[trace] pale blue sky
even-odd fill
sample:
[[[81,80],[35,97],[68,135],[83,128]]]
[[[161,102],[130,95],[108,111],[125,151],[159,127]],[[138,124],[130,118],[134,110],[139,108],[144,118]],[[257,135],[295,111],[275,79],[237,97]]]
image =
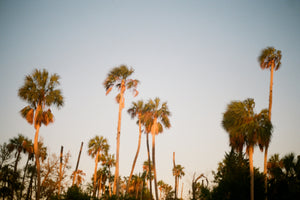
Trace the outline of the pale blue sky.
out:
[[[189,190],[193,172],[204,173],[211,177],[211,170],[216,170],[218,162],[222,161],[225,151],[229,151],[227,134],[221,127],[222,114],[230,100],[243,100],[250,97],[255,99],[257,112],[268,107],[269,83],[269,71],[262,71],[257,61],[260,51],[267,46],[272,46],[282,51],[282,66],[274,75],[273,111],[272,118],[275,128],[269,154],[278,153],[282,155],[291,152],[300,153],[299,127],[300,111],[299,105],[300,99],[300,59],[300,2],[295,0],[279,1],[101,1],[16,1],[0,0],[0,137],[0,143],[4,142],[20,133],[33,139],[34,129],[19,115],[19,110],[27,104],[17,97],[18,88],[23,84],[25,74],[31,73],[34,68],[45,68],[51,73],[58,73],[61,77],[61,87],[65,100],[65,106],[59,110],[54,109],[55,123],[40,129],[40,135],[52,153],[59,153],[61,145],[72,154],[72,171],[75,166],[81,140],[85,143],[79,168],[88,174],[86,179],[90,180],[95,162],[86,154],[88,140],[96,135],[102,135],[108,138],[111,148],[111,153],[115,153],[115,147],[118,107],[114,99],[116,90],[106,96],[102,84],[110,69],[121,64],[125,64],[136,69],[133,78],[140,79],[139,96],[133,98],[131,93],[127,93],[123,116],[121,138],[120,171],[122,176],[129,175],[137,144],[138,127],[126,112],[132,101],[160,97],[162,101],[167,101],[172,114],[171,119],[172,128],[156,138],[158,178],[173,185],[172,168],[172,152],[176,151],[176,162],[185,166],[186,176],[182,179],[185,183],[185,193]],[[139,173],[142,169],[142,163],[146,158],[145,136],[143,134],[141,151],[135,171]],[[263,154],[255,148],[254,165],[261,168],[263,164]]]

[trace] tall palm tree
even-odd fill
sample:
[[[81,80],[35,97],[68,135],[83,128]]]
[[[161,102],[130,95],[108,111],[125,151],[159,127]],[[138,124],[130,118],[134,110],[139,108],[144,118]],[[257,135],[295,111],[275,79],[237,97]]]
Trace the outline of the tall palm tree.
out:
[[[88,154],[93,158],[95,158],[95,162],[94,179],[94,190],[93,194],[95,197],[96,193],[96,187],[97,179],[96,181],[97,175],[97,167],[99,160],[100,162],[101,157],[101,153],[107,153],[109,149],[109,146],[107,142],[107,139],[102,136],[95,136],[95,137],[89,140],[88,147]]]
[[[121,65],[121,66],[113,68],[108,74],[103,84],[105,88],[106,92],[106,96],[115,86],[117,88],[119,92],[117,96],[116,95],[116,100],[119,105],[118,123],[117,132],[116,158],[116,162],[115,173],[114,182],[113,193],[118,195],[119,193],[119,160],[120,138],[121,124],[121,117],[122,111],[125,105],[125,101],[124,94],[127,88],[128,89],[133,89],[135,96],[138,94],[136,88],[139,82],[138,80],[134,79],[129,79],[129,78],[134,72],[133,68],[129,69],[125,65]]]
[[[178,187],[180,178],[185,175],[185,172],[183,171],[184,169],[185,168],[180,165],[175,165],[177,166],[173,167],[172,173],[173,171],[173,175],[175,178],[175,186],[176,190],[174,191],[177,191],[175,194],[175,200],[177,199],[177,198]]]
[[[155,191],[156,199],[158,200],[158,196],[157,179],[156,175],[155,154],[155,137],[158,133],[162,133],[163,131],[163,126],[166,128],[170,128],[171,126],[170,122],[169,117],[171,114],[168,108],[167,103],[167,102],[160,103],[160,99],[157,97],[153,100],[149,100],[147,104],[148,108],[147,112],[145,115],[146,117],[145,122],[146,128],[147,126],[146,131],[150,128],[152,136],[152,159],[154,174],[154,179]]]
[[[261,113],[257,114],[254,112],[255,104],[253,99],[247,99],[243,101],[232,101],[227,107],[226,111],[223,115],[222,125],[224,129],[228,132],[229,136],[229,142],[231,147],[240,152],[242,152],[244,146],[246,146],[246,151],[249,155],[250,175],[250,192],[251,200],[254,200],[254,179],[253,158],[254,148],[258,143],[260,137],[266,132],[272,132],[272,124],[268,118],[264,113],[268,112],[265,110],[261,111]]]
[[[281,64],[281,59],[282,55],[280,50],[277,50],[273,47],[266,47],[268,48],[263,49],[258,59],[261,69],[270,69],[270,80],[269,99],[269,120],[271,121],[272,104],[273,86],[273,74],[274,70],[276,71],[280,68]],[[267,193],[267,161],[268,149],[271,137],[270,137],[265,140],[263,145],[265,150],[264,157],[264,166],[265,184],[265,190]]]
[[[126,192],[128,192],[129,186],[129,185],[131,182],[132,175],[134,170],[137,159],[139,154],[141,142],[142,128],[142,121],[141,121],[143,113],[145,112],[144,103],[142,100],[137,101],[139,102],[132,102],[132,106],[128,109],[128,113],[129,113],[132,119],[133,119],[137,116],[138,117],[139,133],[138,145],[136,154],[133,162],[131,172],[128,181]]]
[[[29,105],[25,107],[20,111],[22,116],[26,119],[28,123],[33,124],[36,131],[34,139],[34,151],[36,160],[37,172],[37,182],[36,199],[39,200],[40,196],[40,168],[39,155],[38,142],[39,130],[43,123],[46,127],[50,123],[54,123],[54,117],[50,109],[50,105],[54,105],[58,108],[62,107],[64,102],[62,94],[60,89],[55,88],[60,84],[59,79],[60,79],[59,75],[55,74],[50,76],[46,69],[41,70],[35,69],[32,74],[25,77],[24,85],[18,90],[18,95],[22,100],[26,101]]]

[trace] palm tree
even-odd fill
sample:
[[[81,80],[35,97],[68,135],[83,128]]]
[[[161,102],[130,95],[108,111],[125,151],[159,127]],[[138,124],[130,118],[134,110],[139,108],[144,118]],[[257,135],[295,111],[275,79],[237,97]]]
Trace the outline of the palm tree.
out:
[[[71,176],[71,179],[74,180],[74,175],[76,180],[75,181],[77,187],[79,187],[79,186],[84,180],[84,178],[83,177],[87,174],[82,171],[83,170],[77,169],[77,171],[74,171]]]
[[[182,170],[185,168],[180,165],[175,165],[177,166],[173,167],[172,173],[173,171],[173,175],[175,178],[175,189],[176,187],[175,191],[177,191],[175,194],[175,200],[177,199],[177,194],[178,190],[179,180],[181,177],[185,175],[185,172]]]
[[[16,158],[14,166],[13,174],[16,174],[17,170],[18,162],[19,162],[21,158],[21,154],[22,152],[25,153],[26,151],[23,145],[24,140],[28,138],[26,138],[21,134],[19,134],[18,137],[15,137],[9,140],[8,148],[9,152],[14,152],[15,150],[15,158]],[[16,188],[12,187],[14,186],[12,184],[11,193],[12,198],[14,196],[14,192]]]
[[[111,196],[111,173],[110,168],[115,166],[116,162],[114,156],[114,155],[109,154],[105,154],[102,158],[102,165],[105,165],[103,166],[108,168],[108,176],[109,196]]]
[[[119,193],[119,181],[118,183],[119,177],[119,157],[120,141],[121,121],[121,117],[122,111],[125,105],[125,101],[124,94],[127,88],[128,89],[132,89],[135,93],[135,97],[138,93],[136,89],[136,88],[139,82],[138,80],[134,79],[129,79],[129,75],[130,77],[134,72],[133,68],[129,69],[125,65],[121,65],[121,66],[113,68],[108,74],[103,84],[105,88],[106,92],[106,95],[112,90],[114,86],[117,88],[119,92],[117,96],[116,95],[116,100],[119,105],[118,123],[117,132],[116,158],[116,162],[115,173],[114,182],[113,193],[118,195]]]
[[[89,140],[88,147],[88,154],[93,158],[95,158],[95,162],[94,179],[94,190],[93,194],[95,197],[96,193],[96,189],[97,167],[99,160],[100,162],[101,157],[101,153],[107,153],[109,149],[109,146],[106,139],[102,136],[95,136],[95,137]]]
[[[154,173],[154,177],[155,191],[156,199],[158,200],[158,194],[157,181],[156,175],[155,154],[155,138],[156,134],[164,132],[163,131],[163,126],[170,129],[171,125],[169,119],[169,117],[171,114],[168,108],[167,103],[167,102],[162,103],[161,105],[160,100],[158,97],[154,99],[154,101],[150,99],[147,104],[148,108],[147,109],[147,113],[145,114],[146,120],[145,118],[146,132],[150,129],[151,130],[152,138],[152,160]]]
[[[15,137],[9,140],[8,148],[10,152],[16,151],[15,152],[15,156],[16,158],[14,168],[14,174],[17,170],[18,161],[22,158],[20,157],[22,152],[25,153],[26,151],[26,150],[23,145],[23,143],[26,139],[27,140],[29,139],[27,138],[21,134],[19,134],[18,137]]]
[[[126,192],[128,192],[129,186],[132,176],[135,166],[139,154],[141,142],[142,126],[142,121],[141,121],[143,113],[145,112],[144,106],[144,102],[141,100],[137,102],[132,102],[132,106],[128,109],[128,113],[130,114],[132,119],[136,117],[136,116],[138,117],[139,133],[138,145],[136,154],[133,162],[131,172],[128,181]]]
[[[145,160],[147,161],[144,161],[143,166],[143,172],[146,172],[146,176],[148,180],[148,185],[150,185],[150,194],[152,190],[151,187],[150,182],[153,178],[153,165],[151,161],[149,163],[149,160]]]
[[[24,172],[22,180],[22,186],[24,186],[24,183],[27,170],[29,162],[29,161],[34,159],[34,155],[33,146],[32,140],[26,139],[22,142],[23,147],[28,155],[24,170]],[[22,188],[20,191],[20,197],[22,197]]]
[[[281,65],[281,59],[282,55],[280,50],[277,50],[273,47],[268,47],[264,49],[263,49],[258,59],[261,69],[270,69],[270,81],[269,100],[269,120],[271,121],[272,102],[273,86],[273,72],[279,69]],[[265,149],[264,160],[264,166],[265,184],[265,192],[267,192],[267,159],[268,149],[271,137],[265,140],[263,145]]]
[[[229,142],[231,147],[240,152],[242,152],[244,145],[247,147],[246,151],[249,155],[250,173],[250,192],[251,200],[254,200],[254,179],[253,160],[253,156],[254,148],[258,143],[260,137],[266,132],[272,132],[272,125],[268,117],[264,114],[268,111],[266,110],[261,111],[261,113],[257,114],[254,111],[255,104],[253,99],[247,99],[242,102],[240,101],[232,101],[227,107],[226,111],[223,115],[222,125],[224,129],[228,132],[229,136]]]
[[[41,70],[35,69],[32,74],[25,77],[25,81],[23,86],[18,90],[18,95],[22,100],[26,101],[29,105],[25,107],[20,111],[22,116],[26,119],[28,123],[33,124],[36,131],[34,139],[34,151],[36,160],[37,172],[37,178],[38,180],[36,194],[36,199],[39,200],[40,196],[40,168],[39,155],[38,142],[39,130],[42,124],[46,126],[54,121],[54,117],[50,109],[50,105],[54,105],[59,109],[63,104],[63,97],[60,89],[55,89],[60,83],[59,81],[60,77],[56,74],[49,76],[49,73],[45,69]]]

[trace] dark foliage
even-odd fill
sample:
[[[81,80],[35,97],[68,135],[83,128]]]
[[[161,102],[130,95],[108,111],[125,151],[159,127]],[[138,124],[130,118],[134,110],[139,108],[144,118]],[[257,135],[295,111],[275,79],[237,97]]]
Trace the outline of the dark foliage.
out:
[[[212,195],[212,199],[217,200],[244,200],[242,199],[249,200],[250,198],[250,180],[249,167],[249,163],[248,159],[246,159],[244,154],[234,152],[232,149],[231,152],[225,154],[225,158],[223,162],[219,163],[218,171],[214,175],[215,180],[213,181],[218,185],[213,188]],[[256,168],[254,171],[254,192],[256,200],[264,199],[264,177],[262,173],[261,174]]]

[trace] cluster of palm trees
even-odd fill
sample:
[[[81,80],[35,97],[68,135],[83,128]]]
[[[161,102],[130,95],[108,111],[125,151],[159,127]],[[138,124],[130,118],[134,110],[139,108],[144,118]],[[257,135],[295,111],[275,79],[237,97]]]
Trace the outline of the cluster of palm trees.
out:
[[[150,99],[146,104],[141,100],[137,102],[133,102],[131,107],[128,111],[132,118],[137,117],[139,126],[139,139],[137,151],[136,155],[134,159],[131,172],[129,178],[128,183],[130,183],[135,166],[136,161],[139,153],[141,140],[142,127],[143,125],[143,130],[147,135],[148,159],[150,165],[150,159],[148,134],[151,133],[152,137],[152,160],[154,175],[154,186],[156,199],[158,199],[158,191],[156,171],[155,154],[155,136],[159,133],[163,132],[163,127],[170,128],[171,124],[169,119],[170,113],[166,102],[161,103],[160,98],[155,98],[154,100]],[[138,79],[130,79],[130,77],[134,72],[133,68],[129,69],[125,65],[121,65],[121,66],[113,68],[108,74],[103,84],[106,90],[106,94],[110,93],[114,86],[118,91],[116,98],[116,100],[119,105],[119,112],[117,134],[117,138],[116,161],[114,183],[113,189],[113,193],[118,196],[119,194],[119,159],[120,139],[121,121],[122,111],[125,106],[124,104],[125,100],[124,94],[127,89],[133,89],[135,97],[138,93],[136,88],[139,83]],[[129,187],[127,185],[127,190]],[[152,194],[152,191],[149,192]],[[151,185],[150,188],[151,191]]]
[[[253,157],[254,147],[258,145],[261,151],[265,150],[264,164],[265,188],[267,193],[267,155],[268,149],[272,134],[273,128],[271,121],[272,100],[273,76],[273,71],[279,69],[281,62],[281,51],[277,50],[272,47],[268,47],[262,50],[261,54],[258,59],[262,69],[270,69],[271,73],[270,84],[269,109],[264,109],[258,114],[254,112],[255,104],[253,99],[249,98],[243,101],[233,101],[228,105],[226,110],[223,116],[222,125],[224,129],[228,132],[229,136],[229,143],[232,148],[240,152],[242,152],[244,146],[246,146],[246,151],[249,156],[250,168],[250,188],[251,200],[254,200],[254,180],[253,161]]]
[[[64,99],[61,93],[61,90],[56,88],[60,83],[59,81],[60,77],[56,74],[50,75],[45,69],[41,70],[35,69],[33,73],[25,77],[24,85],[19,90],[18,94],[21,99],[26,101],[29,105],[25,107],[21,110],[21,115],[26,119],[28,123],[33,124],[36,131],[34,139],[33,151],[35,156],[37,171],[37,182],[36,199],[39,200],[41,182],[40,177],[40,165],[39,156],[40,152],[38,146],[39,130],[42,125],[46,126],[54,121],[54,117],[51,111],[50,106],[54,105],[58,108],[62,107],[64,103]],[[143,125],[143,130],[147,135],[148,159],[150,165],[150,155],[148,135],[150,132],[152,135],[152,162],[154,174],[154,182],[156,199],[158,199],[155,158],[155,136],[159,133],[163,132],[163,127],[170,128],[170,123],[169,119],[170,113],[166,102],[161,103],[160,98],[155,98],[154,100],[150,99],[145,105],[142,100],[133,103],[132,107],[128,111],[132,118],[138,116],[139,130],[139,143],[137,151],[129,178],[129,184],[130,182],[139,152],[141,139],[142,127]],[[134,72],[133,68],[129,69],[126,65],[121,65],[121,66],[113,68],[108,74],[103,84],[107,95],[115,86],[119,92],[117,93],[116,100],[119,105],[119,113],[117,131],[117,142],[115,172],[114,178],[113,193],[118,196],[119,190],[119,159],[120,139],[121,121],[122,111],[125,106],[125,90],[133,90],[135,96],[138,95],[137,87],[139,83],[139,81],[135,79],[130,79],[130,77]],[[93,157],[95,157],[95,164],[94,183],[96,180],[96,175],[98,159],[101,153],[105,153],[108,151],[108,147],[106,139],[100,137],[96,137],[89,142],[89,154]],[[76,176],[76,171],[74,174],[74,180]],[[94,185],[94,194],[96,190]]]

